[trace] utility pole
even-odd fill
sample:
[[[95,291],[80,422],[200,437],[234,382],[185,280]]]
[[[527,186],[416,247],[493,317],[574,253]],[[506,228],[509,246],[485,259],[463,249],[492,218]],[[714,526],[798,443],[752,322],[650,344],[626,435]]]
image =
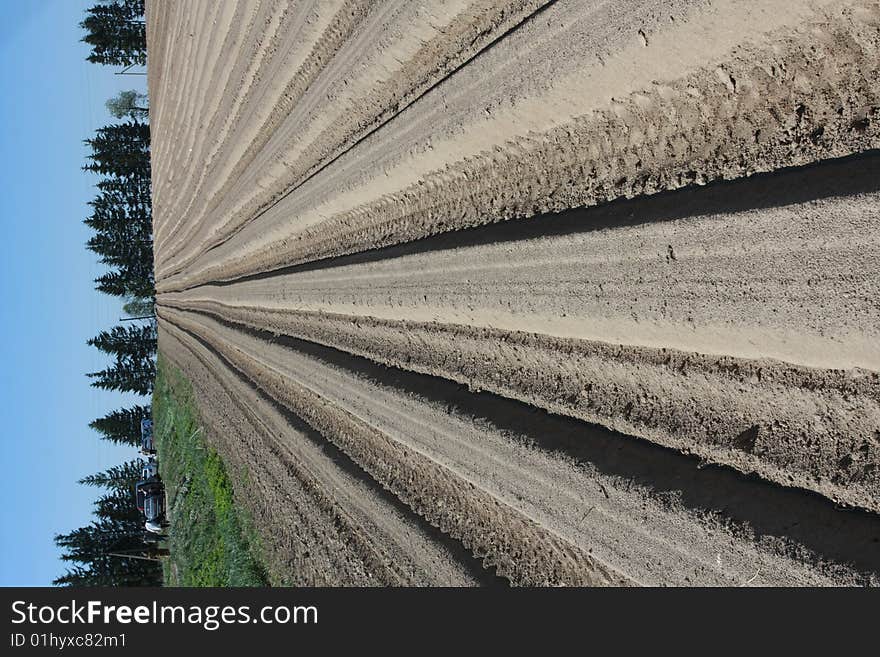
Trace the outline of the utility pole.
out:
[[[135,317],[124,318],[120,318],[119,321],[130,321],[146,319],[154,319],[157,317],[154,315],[149,315],[145,316]]]
[[[106,554],[106,556],[112,556],[122,558],[135,559],[151,561],[157,562],[161,562],[163,559],[156,557],[149,557],[137,555],[133,555],[121,553],[111,552]]]
[[[113,73],[116,75],[139,75],[144,76],[148,74],[145,72],[127,72],[132,68],[138,64],[131,64],[125,68],[121,71]]]

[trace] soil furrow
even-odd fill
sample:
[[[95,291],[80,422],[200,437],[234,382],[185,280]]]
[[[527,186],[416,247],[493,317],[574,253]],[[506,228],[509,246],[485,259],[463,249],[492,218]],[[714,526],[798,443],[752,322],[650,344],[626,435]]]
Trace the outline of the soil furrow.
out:
[[[838,502],[878,511],[878,428],[880,374],[864,370],[821,370],[765,359],[743,359],[555,337],[531,333],[435,323],[381,320],[368,317],[305,312],[239,309],[206,302],[186,307],[214,313],[242,324],[327,345],[389,365],[441,377],[636,436],[750,473],[754,472],[776,483],[814,490]]]
[[[338,458],[315,444],[306,426],[287,417],[240,378],[235,377],[213,353],[178,329],[166,325],[164,329],[175,338],[162,340],[185,345],[194,357],[183,363],[198,383],[200,396],[212,415],[222,417],[222,431],[212,435],[228,436],[232,426],[233,434],[241,437],[238,446],[226,445],[224,452],[233,451],[249,473],[245,485],[260,485],[264,479],[273,482],[275,491],[303,491],[304,498],[297,499],[288,492],[280,500],[277,493],[263,497],[265,519],[272,524],[264,528],[269,536],[289,524],[298,527],[310,523],[318,527],[309,532],[311,539],[285,528],[288,539],[275,546],[275,558],[298,563],[285,575],[294,579],[290,583],[313,585],[322,582],[338,585],[351,585],[357,583],[346,570],[347,550],[352,549],[358,553],[369,583],[390,585],[472,585],[477,581],[492,582],[484,573],[472,573],[470,564],[463,567],[457,563],[460,558],[415,523],[397,508],[342,467]],[[240,444],[252,442],[249,459],[242,459]],[[331,540],[321,536],[331,529],[340,532],[339,538]],[[342,554],[325,553],[323,545]],[[289,545],[296,548],[291,555]]]
[[[170,2],[147,0],[156,299],[161,351],[191,378],[213,442],[233,471],[245,469],[239,493],[267,536],[279,583],[378,585],[880,585],[880,222],[880,4],[875,0],[448,0],[249,0]]]
[[[414,4],[396,6],[391,2],[380,3],[366,15],[367,5],[357,10],[340,12],[347,22],[349,31],[339,31],[339,37],[349,40],[336,43],[337,51],[298,104],[292,93],[286,93],[267,122],[251,121],[251,127],[261,127],[245,153],[230,153],[225,161],[233,168],[219,175],[203,204],[202,213],[189,222],[189,231],[164,250],[170,258],[177,252],[176,246],[192,244],[204,226],[203,214],[218,211],[220,202],[229,197],[237,200],[245,193],[259,192],[271,179],[271,189],[291,188],[407,107],[434,85],[545,4],[547,0],[518,0],[511,2],[480,0],[427,7]],[[240,214],[229,219],[223,240],[252,217]],[[278,161],[289,163],[280,170],[278,181],[266,176],[267,169],[276,170]],[[308,80],[300,80],[298,87],[304,94]]]
[[[541,224],[505,223],[359,257],[339,258],[219,285],[208,285],[162,296],[166,303],[212,301],[240,308],[308,311],[534,332],[549,335],[748,358],[769,358],[819,368],[880,370],[880,328],[877,299],[871,292],[880,285],[880,239],[875,235],[880,204],[880,154],[873,154],[747,180],[624,202],[542,218]]]
[[[758,584],[871,582],[880,563],[870,557],[880,524],[873,515],[835,511],[831,504],[795,492],[744,479],[724,471],[708,472],[695,460],[648,447],[597,427],[522,411],[516,403],[499,399],[479,404],[472,394],[448,383],[445,387],[423,375],[411,375],[376,366],[300,341],[280,341],[264,333],[245,334],[233,327],[186,313],[169,317],[210,342],[229,345],[263,361],[287,378],[296,381],[409,447],[430,457],[467,481],[477,482],[491,494],[636,580],[647,583],[735,584],[744,582],[759,570]],[[663,463],[675,483],[670,491],[631,477],[633,471]],[[833,547],[822,539],[828,528],[827,522],[848,539]],[[613,443],[616,465],[604,470],[601,456]],[[685,491],[693,500],[714,498],[714,503],[685,506],[680,502]],[[802,525],[801,542],[790,542],[791,527]],[[538,447],[548,434],[557,436],[550,451]],[[765,511],[750,519],[746,509],[761,506]],[[585,463],[572,459],[587,453],[592,457]],[[865,574],[858,576],[846,569],[855,566]],[[754,532],[761,531],[765,539],[755,542]],[[845,547],[861,542],[861,551]],[[813,579],[820,570],[828,579]],[[486,415],[496,405],[497,413]]]
[[[261,361],[237,349],[208,340],[214,349],[251,378],[268,394],[281,402],[318,432],[330,439],[359,465],[398,497],[440,529],[461,541],[502,575],[519,585],[625,585],[629,579],[515,510],[426,456],[405,446],[326,399],[312,389],[288,379]]]
[[[766,36],[769,45],[733,44],[712,66],[705,66],[707,53],[695,46],[679,56],[699,59],[701,67],[680,77],[651,82],[615,96],[609,107],[573,103],[570,121],[556,111],[546,130],[538,130],[534,117],[547,117],[550,108],[564,102],[550,94],[511,108],[532,118],[516,121],[504,112],[471,119],[470,130],[441,141],[436,123],[426,124],[417,144],[397,134],[392,149],[381,138],[398,120],[416,124],[417,102],[326,172],[239,232],[235,238],[211,250],[179,276],[160,268],[158,289],[168,291],[331,256],[367,250],[471,226],[667,190],[717,179],[731,179],[878,147],[879,123],[872,118],[880,106],[878,71],[873,65],[880,47],[880,9],[872,2],[856,11],[843,7],[809,16],[808,22],[779,28]],[[629,80],[607,63],[592,65],[596,75]],[[629,68],[652,56],[648,50],[624,60]],[[684,35],[663,32],[670,48]],[[493,131],[485,121],[500,122],[505,131]],[[737,20],[758,21],[756,13]],[[643,77],[653,71],[646,66],[639,69]],[[712,38],[713,49],[726,44]],[[687,26],[702,24],[694,18]]]

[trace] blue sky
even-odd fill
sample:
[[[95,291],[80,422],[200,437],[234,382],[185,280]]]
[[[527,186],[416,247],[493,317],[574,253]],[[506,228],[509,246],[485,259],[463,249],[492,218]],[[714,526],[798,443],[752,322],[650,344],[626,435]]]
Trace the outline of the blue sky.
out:
[[[88,523],[97,490],[75,484],[79,478],[136,456],[134,448],[120,448],[98,438],[87,423],[108,411],[133,402],[135,398],[91,388],[83,374],[104,368],[107,359],[84,341],[116,323],[121,314],[121,301],[94,292],[92,280],[104,271],[84,245],[89,231],[82,223],[96,178],[80,170],[86,153],[82,140],[112,120],[103,104],[122,89],[145,90],[143,76],[114,76],[117,68],[85,63],[88,51],[77,24],[94,0],[0,0],[0,269],[0,425],[2,429],[2,475],[0,481],[0,586],[47,585],[64,570],[51,537]]]

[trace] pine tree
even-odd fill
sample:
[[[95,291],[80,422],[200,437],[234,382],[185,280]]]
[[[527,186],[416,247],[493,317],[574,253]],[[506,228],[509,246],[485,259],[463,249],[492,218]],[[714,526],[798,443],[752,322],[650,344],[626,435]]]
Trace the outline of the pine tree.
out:
[[[96,290],[112,296],[126,297],[130,296],[141,297],[149,297],[154,295],[155,290],[152,272],[144,272],[128,269],[126,270],[118,270],[109,272],[95,279]]]
[[[122,463],[117,466],[113,466],[105,471],[90,475],[80,479],[78,483],[89,486],[125,491],[130,494],[137,482],[141,478],[143,466],[141,459],[136,459]]]
[[[126,280],[151,279],[153,262],[151,208],[143,197],[139,184],[127,184],[105,185],[105,189],[91,202],[92,214],[83,221],[97,233],[87,241],[86,247],[101,256],[101,262],[110,266],[119,268],[121,276]],[[130,183],[130,179],[110,178],[101,183],[112,181]]]
[[[88,377],[94,379],[91,386],[107,390],[115,390],[123,392],[131,392],[142,395],[147,395],[152,392],[156,371],[155,363],[150,359],[135,360],[131,359],[122,359],[105,369],[97,372],[87,373]]]
[[[103,180],[97,184],[101,191],[96,198],[89,202],[92,212],[84,222],[96,231],[108,231],[126,229],[133,239],[145,239],[151,242],[151,209],[149,197],[137,177],[124,178],[114,177]]]
[[[149,176],[135,175],[122,177],[115,176],[102,179],[96,185],[100,191],[115,194],[120,194],[126,197],[128,203],[136,207],[143,208],[145,216],[150,216],[151,200],[151,182]]]
[[[117,267],[124,271],[127,278],[134,276],[142,276],[149,277],[152,264],[152,248],[150,243],[142,243],[133,239],[126,239],[114,233],[101,231],[89,239],[86,243],[87,248],[100,256],[100,262],[107,265]]]
[[[98,498],[95,503],[95,515],[106,521],[124,523],[134,523],[140,528],[142,521],[141,513],[137,508],[134,499],[134,485],[137,479],[130,486],[123,488],[115,488]]]
[[[151,418],[151,405],[136,405],[130,408],[125,408],[111,412],[103,417],[92,421],[89,426],[100,433],[102,438],[118,444],[125,444],[138,445],[140,441],[140,426],[141,420]]]
[[[130,494],[127,501],[122,497],[118,497],[119,503],[134,509],[131,518],[124,520],[113,520],[101,519],[67,534],[56,535],[54,543],[63,550],[61,559],[74,565],[52,583],[59,586],[161,586],[161,568],[157,562],[126,558],[118,554],[142,554],[149,550],[143,543],[143,526]]]
[[[88,34],[81,40],[92,46],[92,51],[86,60],[94,63],[127,66],[135,64],[145,65],[147,56],[145,24],[143,20],[144,8],[144,0],[115,0],[115,2],[96,5],[87,10],[87,17],[79,24]]]
[[[118,586],[161,585],[161,569],[156,562],[128,558],[119,555],[142,555],[151,551],[143,542],[143,519],[134,502],[134,485],[127,487],[116,487],[96,501],[95,510],[97,520],[68,534],[56,535],[54,543],[63,550],[61,559],[75,564],[63,575],[52,582],[60,586]]]
[[[135,176],[149,176],[150,133],[148,124],[132,120],[99,128],[94,138],[85,140],[92,153],[86,157],[91,162],[82,169],[102,174],[122,177]]]
[[[143,360],[155,355],[157,347],[156,329],[154,323],[150,322],[139,326],[130,325],[113,327],[110,331],[103,331],[97,336],[87,341],[88,345],[93,346],[106,353],[138,360]]]
[[[118,296],[122,297],[130,294],[126,278],[119,272],[109,272],[95,279],[96,286],[96,290],[112,296]]]

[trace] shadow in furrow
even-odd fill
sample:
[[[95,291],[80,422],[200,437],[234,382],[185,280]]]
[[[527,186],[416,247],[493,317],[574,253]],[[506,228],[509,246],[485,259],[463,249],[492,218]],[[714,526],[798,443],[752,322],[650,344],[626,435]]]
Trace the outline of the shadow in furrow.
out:
[[[733,181],[723,181],[704,186],[693,186],[636,198],[615,200],[596,206],[586,207],[444,233],[399,245],[370,250],[351,255],[329,258],[210,283],[211,286],[225,286],[299,272],[327,269],[443,250],[513,242],[676,220],[705,215],[716,215],[779,207],[834,197],[849,196],[880,191],[880,150],[872,151],[795,168],[784,169]]]

